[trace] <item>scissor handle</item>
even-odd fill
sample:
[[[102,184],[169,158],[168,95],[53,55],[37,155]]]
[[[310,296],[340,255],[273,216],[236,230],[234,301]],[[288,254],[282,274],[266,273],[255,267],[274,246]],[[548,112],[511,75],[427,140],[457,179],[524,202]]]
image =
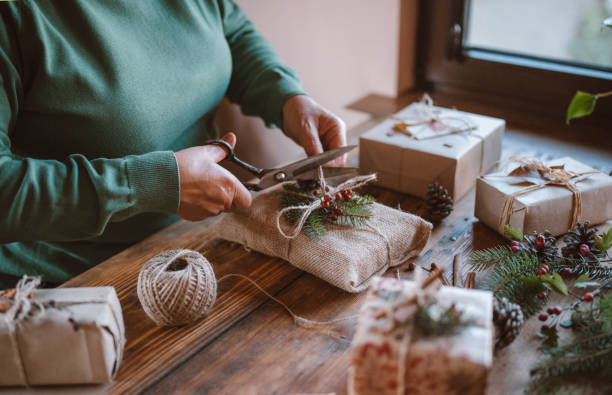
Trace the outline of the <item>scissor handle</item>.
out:
[[[264,170],[254,166],[248,163],[241,160],[235,155],[233,147],[225,140],[218,139],[216,140],[210,140],[205,142],[204,145],[217,145],[228,150],[228,155],[225,159],[230,160],[244,168],[251,173],[260,178],[263,176]]]

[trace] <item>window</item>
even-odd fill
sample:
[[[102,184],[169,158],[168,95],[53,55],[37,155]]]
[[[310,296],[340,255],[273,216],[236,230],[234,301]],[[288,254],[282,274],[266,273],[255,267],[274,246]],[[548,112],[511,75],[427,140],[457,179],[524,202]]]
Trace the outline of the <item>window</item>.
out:
[[[419,47],[417,76],[429,89],[446,93],[466,92],[492,103],[520,110],[548,114],[563,120],[568,103],[576,90],[598,93],[612,90],[612,29],[603,29],[603,20],[612,14],[612,0],[517,0],[509,1],[487,0],[420,0],[419,5]],[[598,108],[588,122],[600,125],[612,132],[612,103],[608,100],[598,103]]]

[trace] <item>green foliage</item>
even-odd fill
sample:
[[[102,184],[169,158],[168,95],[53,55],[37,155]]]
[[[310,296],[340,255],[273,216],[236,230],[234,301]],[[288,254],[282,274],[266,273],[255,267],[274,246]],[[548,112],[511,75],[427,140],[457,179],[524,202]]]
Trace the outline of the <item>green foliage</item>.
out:
[[[599,286],[601,284],[597,283],[599,282],[589,281],[589,277],[588,273],[584,273],[586,274],[582,274],[575,280],[574,285],[574,287],[579,288],[583,288]]]
[[[371,196],[356,196],[348,201],[334,201],[342,211],[343,215],[339,216],[336,222],[332,219],[333,211],[329,209],[319,208],[313,210],[305,222],[302,231],[310,238],[317,239],[325,235],[327,232],[325,224],[330,223],[347,226],[361,226],[365,225],[372,215],[372,210],[371,206],[375,202],[375,198]],[[283,186],[285,192],[281,196],[279,204],[281,208],[296,206],[307,206],[311,204],[320,197],[313,196],[311,189],[302,188],[298,185],[293,183],[288,183]],[[294,209],[284,213],[285,220],[291,225],[295,225],[300,219],[304,211],[303,209]]]
[[[610,228],[607,232],[595,238],[595,243],[600,250],[601,251],[605,253],[606,251],[612,247],[612,228]]]
[[[497,246],[489,249],[473,251],[469,259],[473,270],[478,271],[483,271],[502,262],[512,258],[514,254],[508,246],[503,245],[501,246]]]
[[[457,309],[453,303],[449,308],[437,312],[436,306],[433,302],[419,308],[415,314],[414,319],[414,323],[424,337],[433,336],[446,336],[455,334],[459,332],[467,326],[473,325],[472,321],[463,318],[463,312]]]
[[[545,283],[550,285],[554,290],[567,297],[568,293],[567,287],[563,279],[558,273],[554,272],[553,273],[547,274],[541,276],[541,281]]]
[[[548,348],[557,347],[559,339],[558,330],[557,325],[552,326],[542,330],[538,334],[538,336],[544,339],[542,346]]]
[[[575,310],[572,315],[573,328],[577,333],[570,343],[544,349],[549,358],[542,362],[531,372],[536,378],[536,382],[545,382],[551,378],[586,373],[591,377],[598,375],[602,376],[598,383],[599,388],[612,385],[612,294],[600,299],[599,303],[592,303]]]
[[[522,232],[519,230],[513,228],[509,225],[505,225],[504,230],[506,235],[507,234],[508,235],[513,239],[517,241],[523,241],[524,236]]]
[[[545,300],[537,298],[537,294],[545,289],[543,283],[535,275],[541,266],[536,255],[525,251],[514,253],[507,247],[503,246],[474,252],[470,257],[470,263],[474,271],[492,270],[485,280],[484,288],[493,291],[496,297],[506,297],[510,301],[520,305],[526,318],[537,312],[543,305]]]
[[[577,91],[572,100],[567,110],[566,119],[566,123],[569,124],[571,119],[577,118],[589,115],[594,111],[595,105],[599,95],[595,95],[585,92]]]

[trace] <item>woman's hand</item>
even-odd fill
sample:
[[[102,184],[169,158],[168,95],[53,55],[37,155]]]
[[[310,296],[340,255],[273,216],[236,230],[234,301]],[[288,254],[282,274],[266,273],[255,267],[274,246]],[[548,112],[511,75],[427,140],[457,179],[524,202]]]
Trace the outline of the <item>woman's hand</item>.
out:
[[[346,128],[344,122],[339,118],[328,111],[308,96],[304,95],[297,95],[288,99],[283,106],[283,127],[285,134],[301,145],[309,156],[321,153],[325,150],[328,150],[341,147],[346,145]],[[345,155],[329,163],[338,166],[343,166],[347,160]]]
[[[180,205],[178,211],[178,215],[185,219],[194,221],[217,215],[224,210],[248,208],[251,203],[251,196],[249,192],[236,177],[218,164],[227,154],[226,150],[216,145],[206,145],[188,148],[175,153],[177,159],[180,175]],[[236,142],[236,136],[232,133],[227,133],[222,139],[228,142],[233,147]]]

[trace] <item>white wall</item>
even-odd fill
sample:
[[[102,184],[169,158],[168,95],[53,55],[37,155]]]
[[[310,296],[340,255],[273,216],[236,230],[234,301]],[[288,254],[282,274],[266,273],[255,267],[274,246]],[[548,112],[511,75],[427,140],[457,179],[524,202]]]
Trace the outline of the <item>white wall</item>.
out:
[[[367,119],[367,115],[345,109],[347,104],[371,92],[395,96],[397,83],[399,24],[399,0],[241,0],[236,0],[263,36],[267,38],[287,64],[296,70],[302,80],[305,90],[316,100],[345,120],[349,128]],[[221,131],[232,130],[238,133],[238,152],[244,159],[263,167],[268,167],[292,160],[303,154],[301,149],[278,131],[267,131],[259,119],[242,116],[235,106],[223,105],[219,112],[218,121]]]

